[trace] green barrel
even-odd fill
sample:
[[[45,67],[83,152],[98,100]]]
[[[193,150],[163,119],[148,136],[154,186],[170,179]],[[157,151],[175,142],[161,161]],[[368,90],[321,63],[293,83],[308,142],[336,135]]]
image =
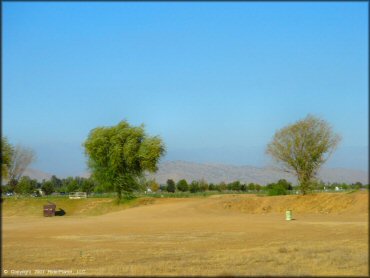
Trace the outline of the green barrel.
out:
[[[286,210],[286,220],[288,221],[292,220],[292,211],[290,210]]]

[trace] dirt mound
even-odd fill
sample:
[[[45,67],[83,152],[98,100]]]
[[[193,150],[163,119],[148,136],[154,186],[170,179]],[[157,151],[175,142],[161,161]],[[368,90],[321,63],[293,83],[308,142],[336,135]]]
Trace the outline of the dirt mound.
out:
[[[332,213],[368,213],[368,192],[355,192],[353,193],[324,193],[309,195],[265,196],[261,196],[246,194],[234,194],[216,195],[206,198],[138,198],[121,205],[117,205],[114,199],[108,198],[92,198],[77,200],[72,200],[65,198],[50,199],[57,205],[57,209],[61,208],[66,212],[66,216],[96,216],[111,213],[118,213],[121,211],[132,208],[151,206],[155,206],[160,212],[167,215],[174,214],[178,215],[183,214],[188,215],[192,213],[214,213],[218,214],[234,212],[239,213],[259,214],[272,213],[280,213],[285,212],[288,208],[292,210],[296,213],[319,213],[323,214]],[[43,212],[42,208],[48,199],[25,198],[23,199],[7,199],[3,201],[3,216],[35,216],[42,217]]]
[[[57,210],[62,209],[66,212],[66,216],[96,216],[118,211],[134,207],[149,205],[155,202],[155,198],[140,198],[129,201],[123,204],[117,205],[115,198],[91,198],[75,200],[72,200],[65,197],[45,197],[41,198],[8,198],[3,200],[3,216],[9,217],[10,216],[32,216],[43,217],[43,205],[47,204],[47,200],[56,204]]]
[[[202,205],[201,209],[238,211],[245,213],[260,214],[274,212],[279,213],[284,212],[289,209],[299,213],[368,213],[368,192],[356,192],[354,193],[324,193],[309,195],[266,196],[246,195],[218,195],[208,199],[207,202]]]

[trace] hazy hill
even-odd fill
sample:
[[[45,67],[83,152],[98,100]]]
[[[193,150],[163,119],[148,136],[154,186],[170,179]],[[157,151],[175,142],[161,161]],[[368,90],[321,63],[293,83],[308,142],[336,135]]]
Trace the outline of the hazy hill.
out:
[[[167,179],[172,179],[176,181],[184,178],[188,181],[203,179],[209,182],[217,183],[222,181],[227,182],[238,180],[249,183],[252,182],[264,185],[268,183],[276,181],[283,178],[294,183],[297,181],[294,176],[275,168],[269,167],[264,167],[242,166],[207,163],[198,163],[182,161],[171,161],[169,162],[164,162],[160,164],[157,173],[149,175],[147,177],[153,177],[160,183],[166,183]],[[368,183],[368,176],[367,172],[348,169],[336,168],[323,168],[318,177],[325,182],[340,182],[353,183],[358,181],[364,183],[362,184]],[[27,175],[40,181],[43,179],[48,179],[53,175],[33,169],[27,169],[24,175]],[[82,173],[80,177],[88,177],[89,173]]]
[[[27,169],[26,169],[23,175],[24,176],[28,176],[33,179],[35,179],[39,181],[42,181],[43,179],[47,180],[51,178],[52,176],[53,175],[42,171],[30,168],[29,168]]]
[[[159,183],[165,183],[169,178],[177,181],[183,178],[189,181],[202,179],[203,178],[209,182],[217,183],[222,181],[227,182],[238,180],[249,183],[252,182],[264,185],[268,183],[273,182],[283,178],[292,182],[296,182],[296,178],[290,174],[275,168],[269,167],[264,167],[242,166],[206,163],[199,163],[180,161],[172,161],[160,163],[158,172],[150,177],[155,177]],[[325,182],[340,182],[353,183],[358,181],[364,183],[368,183],[368,176],[367,172],[348,169],[334,168],[335,169],[323,168],[318,177]]]

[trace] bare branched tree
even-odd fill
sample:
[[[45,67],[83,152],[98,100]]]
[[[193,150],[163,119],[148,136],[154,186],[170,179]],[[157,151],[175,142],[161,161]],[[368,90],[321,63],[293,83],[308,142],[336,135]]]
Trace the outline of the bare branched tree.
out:
[[[31,149],[23,147],[19,145],[17,145],[14,149],[12,157],[12,160],[9,169],[9,179],[12,180],[18,181],[26,169],[31,163],[35,161],[36,157],[34,151]]]

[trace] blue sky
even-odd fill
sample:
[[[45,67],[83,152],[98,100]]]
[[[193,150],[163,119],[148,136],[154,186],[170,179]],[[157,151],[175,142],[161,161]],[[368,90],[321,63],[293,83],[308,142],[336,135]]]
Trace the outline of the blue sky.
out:
[[[18,143],[33,148],[39,157],[31,167],[61,176],[76,175],[87,171],[82,145],[90,130],[98,126],[114,125],[124,118],[134,125],[145,124],[148,135],[161,135],[167,147],[167,153],[163,160],[184,160],[198,162],[213,162],[240,165],[264,166],[272,164],[263,151],[276,130],[311,113],[328,121],[343,138],[340,147],[325,166],[367,170],[368,163],[368,2],[345,3],[272,2],[218,3],[148,2],[134,3],[81,3],[16,3],[4,2],[3,7],[3,52],[2,133],[14,144]]]

